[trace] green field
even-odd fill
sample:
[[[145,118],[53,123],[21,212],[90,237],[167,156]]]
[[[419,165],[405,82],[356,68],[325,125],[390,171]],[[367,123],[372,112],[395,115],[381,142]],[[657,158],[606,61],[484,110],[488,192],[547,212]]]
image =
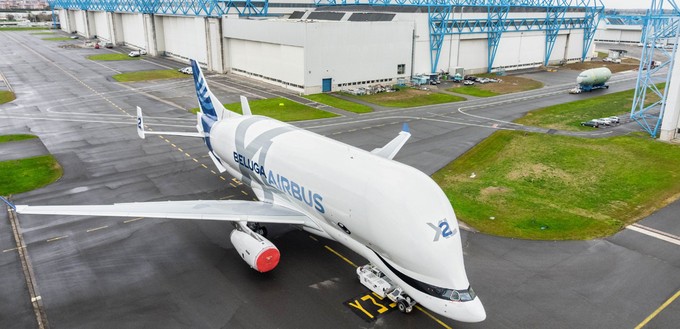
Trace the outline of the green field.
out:
[[[9,91],[0,91],[0,104],[6,103],[12,101],[16,99],[15,94]]]
[[[522,118],[515,120],[515,122],[525,125],[542,127],[561,130],[592,130],[596,128],[580,126],[580,122],[589,121],[594,118],[606,117],[630,113],[634,95],[634,90],[619,92],[557,105],[529,112]],[[659,98],[649,95],[647,99],[647,103],[655,101]],[[658,87],[663,88],[666,84],[659,84]],[[596,90],[591,93],[596,93],[600,90]]]
[[[465,98],[458,96],[435,92],[410,88],[402,88],[395,92],[387,92],[369,95],[358,96],[349,94],[345,94],[346,96],[374,104],[387,107],[405,108],[429,105],[462,101],[466,100]]]
[[[62,176],[62,169],[53,156],[49,155],[35,157],[15,160],[4,161],[0,162],[0,172],[4,173],[0,177],[0,195],[5,195],[16,194],[36,189],[54,182]]]
[[[106,61],[133,60],[138,60],[142,58],[140,57],[131,57],[126,54],[114,53],[107,53],[105,54],[100,54],[87,56],[87,59],[93,60]]]
[[[637,135],[596,139],[507,131],[498,131],[455,161],[433,175],[451,201],[459,218],[471,226],[485,233],[516,238],[548,240],[588,239],[610,235],[672,201],[680,195],[680,146],[662,143]]]
[[[62,41],[75,40],[68,37],[49,37],[47,38],[42,38],[42,40],[55,41]]]
[[[142,71],[130,72],[114,75],[113,79],[120,82],[131,82],[151,80],[164,79],[186,78],[190,78],[192,76],[181,73],[176,70],[172,69],[166,70],[158,70]]]
[[[368,113],[374,111],[371,107],[342,99],[331,95],[325,94],[315,94],[313,95],[308,95],[304,97],[313,101],[333,107],[339,109],[356,113]]]
[[[8,142],[25,140],[30,139],[34,139],[38,137],[34,135],[22,134],[16,134],[14,135],[0,135],[0,143]]]
[[[453,88],[447,89],[447,91],[463,94],[478,97],[490,97],[500,95],[497,93],[492,91],[481,89],[480,89],[474,86],[461,86],[463,87]]]
[[[0,27],[0,32],[3,31],[22,31],[41,30],[46,30],[49,28],[41,27]]]
[[[301,104],[292,101],[284,98],[275,98],[271,99],[253,100],[248,101],[253,114],[265,116],[285,122],[309,120],[334,117],[337,116],[336,114],[320,110]],[[241,104],[240,103],[223,104],[226,108],[237,113],[242,114]],[[199,108],[195,108],[190,111],[195,114]]]

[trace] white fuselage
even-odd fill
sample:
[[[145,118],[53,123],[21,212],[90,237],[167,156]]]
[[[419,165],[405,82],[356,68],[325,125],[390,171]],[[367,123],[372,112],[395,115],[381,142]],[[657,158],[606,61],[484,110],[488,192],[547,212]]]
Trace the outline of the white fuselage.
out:
[[[437,184],[426,175],[416,169],[308,131],[269,118],[258,116],[243,116],[219,121],[211,128],[210,137],[215,153],[230,174],[252,187],[257,196],[261,200],[287,206],[307,214],[313,220],[302,227],[307,231],[339,242],[361,255],[377,266],[422,305],[444,316],[462,321],[477,322],[486,318],[479,298],[463,302],[436,296],[431,287],[464,291],[470,287],[465,271],[458,223],[449,201]]]

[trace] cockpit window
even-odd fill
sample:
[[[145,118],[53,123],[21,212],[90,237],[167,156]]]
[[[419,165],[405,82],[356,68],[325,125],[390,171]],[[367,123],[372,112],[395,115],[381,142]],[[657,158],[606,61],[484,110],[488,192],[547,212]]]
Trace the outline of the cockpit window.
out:
[[[376,254],[385,265],[401,279],[408,284],[422,292],[435,297],[448,300],[465,302],[474,300],[476,296],[474,291],[470,286],[468,289],[460,290],[442,288],[419,281],[404,274],[397,270],[384,260],[377,252]]]

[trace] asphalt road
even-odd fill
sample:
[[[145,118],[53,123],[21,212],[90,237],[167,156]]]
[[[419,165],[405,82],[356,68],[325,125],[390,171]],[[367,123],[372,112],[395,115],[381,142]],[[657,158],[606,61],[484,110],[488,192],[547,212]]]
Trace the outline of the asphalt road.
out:
[[[486,307],[488,319],[480,324],[466,324],[429,316],[420,309],[406,317],[370,296],[357,279],[352,264],[363,265],[363,259],[338,244],[283,226],[270,226],[270,238],[282,251],[282,260],[277,270],[261,276],[241,261],[227,240],[231,224],[193,221],[20,215],[19,219],[40,299],[51,328],[293,328],[308,327],[341,328],[365,327],[417,328],[450,326],[456,328],[633,328],[680,290],[680,246],[673,237],[680,234],[679,201],[640,222],[638,230],[627,229],[609,238],[591,241],[543,242],[508,239],[467,232],[462,233],[468,277]],[[222,199],[252,199],[251,191],[227,177],[216,174],[200,140],[151,136],[142,142],[134,131],[134,107],[144,107],[146,123],[155,130],[174,130],[195,125],[195,118],[183,110],[197,105],[189,79],[130,84],[113,83],[109,76],[117,72],[183,66],[167,59],[115,62],[91,62],[83,56],[108,50],[60,48],[61,42],[49,42],[27,32],[0,32],[0,70],[17,93],[17,101],[0,106],[0,134],[29,133],[37,134],[64,167],[64,177],[48,187],[13,197],[19,204],[86,204],[161,200]],[[570,71],[540,77],[555,80],[542,90],[460,103],[405,110],[380,109],[372,114],[356,115],[337,110],[343,117],[299,123],[301,127],[368,150],[386,144],[408,121],[413,137],[395,159],[431,174],[500,128],[560,133],[509,123],[534,108],[591,96],[566,94]],[[3,211],[0,232],[0,328],[31,328],[37,325],[7,218]],[[229,75],[208,77],[211,88],[223,102],[236,102],[241,94],[254,98],[282,95],[295,99],[294,93]],[[650,328],[674,328],[680,321],[680,306],[676,300],[646,325]],[[618,75],[605,93],[633,88],[635,73]],[[595,138],[637,129],[633,123],[620,128],[597,130],[583,135]],[[374,319],[363,317],[345,302],[359,303]],[[648,229],[665,233],[666,240],[639,232]]]

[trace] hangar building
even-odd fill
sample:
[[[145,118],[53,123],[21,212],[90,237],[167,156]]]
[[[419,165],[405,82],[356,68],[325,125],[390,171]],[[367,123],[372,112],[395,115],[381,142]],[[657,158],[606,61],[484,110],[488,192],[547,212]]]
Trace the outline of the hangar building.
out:
[[[514,70],[588,59],[596,27],[604,8],[595,0],[579,1],[577,5],[565,0],[517,0],[513,1],[479,0],[386,0],[378,3],[373,0],[356,0],[350,5],[331,0],[222,1],[120,0],[108,1],[88,0],[81,2],[55,0],[50,3],[58,14],[63,30],[134,48],[144,49],[151,55],[163,55],[183,59],[194,58],[212,71],[245,75],[308,94],[376,84],[391,84],[409,80],[412,75],[446,72],[461,68],[466,74]]]

